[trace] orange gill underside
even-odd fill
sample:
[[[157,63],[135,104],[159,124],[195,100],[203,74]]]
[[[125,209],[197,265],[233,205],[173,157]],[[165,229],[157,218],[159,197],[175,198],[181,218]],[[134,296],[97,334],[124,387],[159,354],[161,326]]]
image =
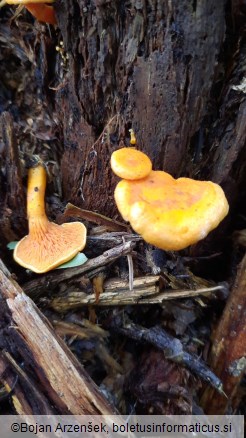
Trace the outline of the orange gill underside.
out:
[[[20,265],[37,273],[46,272],[70,260],[80,251],[84,248],[86,241],[86,229],[82,223],[78,222],[60,225],[50,222],[49,221],[46,229],[37,226],[35,233],[31,233],[23,238],[16,247],[14,253],[14,258]]]

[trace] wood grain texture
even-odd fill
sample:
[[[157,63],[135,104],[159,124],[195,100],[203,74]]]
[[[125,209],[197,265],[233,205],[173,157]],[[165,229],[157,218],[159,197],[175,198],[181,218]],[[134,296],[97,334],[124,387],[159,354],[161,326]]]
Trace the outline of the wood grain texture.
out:
[[[111,152],[124,143],[129,144],[129,128],[133,127],[138,140],[139,148],[148,154],[152,160],[155,169],[164,170],[178,176],[191,160],[190,142],[193,135],[199,130],[202,118],[205,114],[210,92],[216,73],[217,60],[225,35],[225,1],[192,2],[185,0],[180,8],[180,2],[173,0],[168,2],[122,1],[97,1],[93,2],[75,1],[60,2],[57,11],[58,20],[66,51],[70,54],[66,76],[66,80],[56,94],[56,105],[63,130],[65,150],[62,160],[62,173],[64,196],[77,206],[98,211],[112,217],[116,212],[113,196],[116,177],[112,175],[109,164]],[[68,16],[73,18],[68,21]]]
[[[30,367],[30,374],[34,374],[40,385],[39,390],[45,393],[50,402],[50,406],[55,405],[58,413],[78,415],[87,414],[111,414],[116,412],[102,395],[92,380],[87,374],[60,337],[56,335],[48,320],[44,317],[29,297],[26,296],[17,283],[12,280],[10,275],[6,276],[1,268],[2,262],[0,264],[0,297],[4,304],[1,310],[1,329],[7,331],[7,335],[2,341],[4,344],[4,349],[16,357],[21,356],[26,368]],[[40,404],[40,411],[37,405],[35,413],[43,414],[42,407]],[[30,390],[30,397],[35,397],[35,392]],[[2,314],[3,307],[5,312]]]

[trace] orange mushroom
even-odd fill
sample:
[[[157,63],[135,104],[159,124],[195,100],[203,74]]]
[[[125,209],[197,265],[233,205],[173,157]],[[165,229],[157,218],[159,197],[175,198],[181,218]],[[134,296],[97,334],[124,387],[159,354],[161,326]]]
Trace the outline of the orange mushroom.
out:
[[[123,218],[130,223],[133,229],[142,236],[145,241],[158,247],[165,250],[180,250],[206,237],[209,232],[218,226],[218,225],[227,214],[229,209],[228,203],[221,187],[213,182],[205,181],[197,181],[187,178],[180,178],[176,180],[166,172],[158,171],[151,171],[148,176],[140,180],[129,180],[125,179],[119,182],[116,187],[114,196],[118,208]]]
[[[134,130],[131,128],[130,130],[129,128],[130,138],[130,143],[131,145],[135,145],[137,142],[137,141]]]
[[[80,222],[67,223],[59,225],[49,221],[45,212],[45,204],[44,200],[46,183],[46,171],[42,164],[38,163],[36,167],[29,169],[28,176],[27,201],[27,214],[28,218],[29,234],[19,241],[14,250],[14,259],[20,265],[37,273],[43,273],[53,269],[62,264],[70,260],[85,247],[86,241],[86,227]]]
[[[54,25],[58,24],[57,23],[57,22],[54,9],[52,5],[50,4],[54,2],[54,0],[46,0],[44,3],[44,0],[3,0],[1,1],[0,2],[0,7],[4,6],[5,4],[12,5],[16,5],[25,6],[26,8],[38,21],[43,22]]]
[[[114,173],[121,178],[132,180],[136,180],[141,179],[147,176],[151,172],[152,168],[152,164],[148,156],[142,152],[133,148],[124,147],[120,149],[113,152],[111,156],[111,167]]]

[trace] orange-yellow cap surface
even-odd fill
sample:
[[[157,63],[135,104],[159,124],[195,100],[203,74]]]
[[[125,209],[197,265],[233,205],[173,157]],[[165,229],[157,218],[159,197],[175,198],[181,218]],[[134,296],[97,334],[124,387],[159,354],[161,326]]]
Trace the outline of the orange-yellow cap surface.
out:
[[[144,178],[151,172],[152,168],[152,164],[148,156],[142,152],[133,148],[129,148],[125,147],[117,150],[112,153],[111,158],[111,167],[114,173],[121,178],[129,180],[136,180]]]
[[[119,182],[115,190],[115,199],[118,209],[125,220],[130,222],[133,229],[142,236],[145,241],[158,247],[165,250],[180,250],[206,237],[209,232],[218,226],[222,219],[227,215],[229,208],[226,198],[222,189],[219,185],[208,181],[197,181],[187,178],[180,178],[176,180],[170,175],[164,172],[158,171],[152,171],[147,178],[137,181],[131,181],[123,180]]]

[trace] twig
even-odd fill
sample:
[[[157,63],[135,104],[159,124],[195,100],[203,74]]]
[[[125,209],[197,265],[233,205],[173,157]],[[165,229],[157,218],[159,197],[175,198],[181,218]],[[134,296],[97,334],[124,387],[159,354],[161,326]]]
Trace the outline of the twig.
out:
[[[115,261],[120,257],[126,255],[131,252],[135,245],[135,242],[130,241],[104,252],[103,254],[99,256],[89,260],[81,266],[64,270],[60,272],[54,271],[50,273],[43,276],[39,276],[35,279],[27,283],[23,287],[24,291],[31,296],[35,295],[36,296],[43,291],[52,289],[56,285],[61,282],[67,280],[80,276],[87,272],[97,268],[101,266],[104,266]]]
[[[221,394],[225,395],[221,380],[196,356],[192,355],[184,350],[181,341],[167,333],[161,328],[157,326],[149,329],[142,327],[131,322],[131,321],[123,323],[123,317],[122,320],[118,319],[111,324],[111,328],[124,335],[139,341],[142,342],[148,342],[164,352],[165,357],[176,363],[187,367],[212,386]]]
[[[98,213],[87,210],[82,209],[73,205],[74,204],[68,203],[63,213],[64,214],[59,215],[58,221],[59,223],[63,223],[65,219],[69,218],[74,217],[89,221],[101,225],[105,225],[109,231],[127,231],[129,228],[129,226],[120,222],[114,220]]]
[[[57,336],[48,321],[42,314],[29,297],[28,298],[18,284],[13,280],[0,259],[0,298],[1,302],[0,313],[0,330],[7,335],[2,340],[5,353],[4,358],[10,361],[11,357],[9,353],[13,353],[12,367],[16,359],[23,360],[25,367],[25,372],[30,374],[38,383],[37,389],[41,391],[42,401],[44,398],[52,409],[58,413],[63,413],[75,415],[88,414],[116,414],[117,412],[102,395],[97,387],[78,361],[73,355],[61,338]],[[27,395],[28,401],[28,414],[32,405],[32,413],[44,414],[43,405],[38,404],[40,399],[36,397],[35,392],[30,389]],[[26,410],[25,406],[20,406],[16,403],[16,407],[22,415]],[[23,376],[18,372],[21,380]],[[15,365],[14,370],[18,371]]]
[[[131,254],[127,254],[127,258],[129,274],[129,291],[132,292],[133,290],[134,272],[133,265],[133,261],[132,256]],[[122,237],[123,243],[125,243],[125,239],[124,236]]]
[[[133,291],[129,290],[128,282],[117,279],[113,279],[109,280],[104,283],[104,291],[97,301],[94,294],[87,295],[87,294],[81,291],[70,291],[65,294],[58,294],[48,305],[58,312],[65,312],[69,310],[87,305],[106,306],[138,305],[141,304],[161,304],[165,301],[183,298],[193,298],[200,295],[207,295],[225,289],[225,285],[220,285],[213,287],[194,290],[176,290],[160,291],[158,281],[159,283],[159,276],[146,276],[135,278],[133,282]]]

